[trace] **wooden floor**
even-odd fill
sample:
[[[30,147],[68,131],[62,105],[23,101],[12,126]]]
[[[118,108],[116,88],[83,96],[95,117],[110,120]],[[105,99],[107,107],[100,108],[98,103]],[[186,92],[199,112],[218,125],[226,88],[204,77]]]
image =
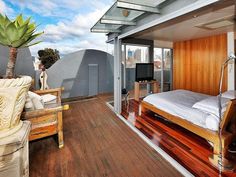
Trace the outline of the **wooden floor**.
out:
[[[64,113],[64,133],[65,147],[59,150],[56,142],[53,137],[46,138],[36,141],[30,143],[30,176],[34,177],[114,177],[168,177],[181,176],[181,174],[159,155],[155,150],[151,148],[126,125],[119,119],[115,115],[105,104],[104,100],[99,98],[96,98],[79,102],[74,102],[70,104],[70,110]]]
[[[127,120],[131,122],[142,132],[158,146],[160,147],[177,161],[189,171],[196,176],[208,176],[210,177],[215,176],[219,176],[218,170],[213,166],[209,162],[208,158],[212,153],[212,149],[208,142],[196,135],[174,124],[159,117],[153,113],[149,112],[138,117],[138,112],[139,102],[130,99],[128,107],[123,104],[122,109],[122,114]],[[222,176],[236,176],[236,170],[224,173]],[[234,156],[231,153],[230,157],[232,160]]]

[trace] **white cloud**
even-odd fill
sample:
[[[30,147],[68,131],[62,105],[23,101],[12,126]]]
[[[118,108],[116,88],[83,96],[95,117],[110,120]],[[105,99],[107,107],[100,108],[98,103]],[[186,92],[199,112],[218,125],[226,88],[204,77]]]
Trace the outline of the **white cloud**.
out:
[[[45,34],[44,35],[44,40],[54,42],[58,41],[63,40],[66,38],[72,38],[79,37],[77,38],[83,37],[87,35],[90,35],[90,29],[94,24],[95,22],[99,20],[99,18],[103,15],[105,11],[108,7],[106,7],[102,10],[96,10],[93,12],[83,15],[79,14],[71,21],[60,22],[55,25],[50,25],[52,24],[47,25],[44,30]]]
[[[9,0],[12,4],[16,5],[23,10],[24,9],[28,9],[42,16],[52,16],[65,18],[69,19],[73,17],[76,12],[77,14],[80,10],[84,8],[89,9],[87,8],[94,9],[101,9],[107,4],[103,2],[105,1],[89,0],[91,1],[83,0],[59,0],[61,1],[55,0]],[[108,2],[112,2],[114,0],[105,0]]]
[[[29,13],[28,9],[29,10],[41,16],[55,18],[59,22],[56,24],[41,24],[39,28],[45,32],[41,38],[43,42],[35,46],[30,47],[32,55],[37,56],[37,51],[41,49],[47,48],[51,48],[58,49],[62,55],[73,52],[83,49],[96,49],[100,50],[107,51],[106,37],[105,34],[95,34],[90,32],[90,28],[94,25],[109,7],[114,0],[88,0],[46,0],[9,0],[7,1],[18,8],[17,12],[25,12]],[[4,0],[0,0],[0,8],[3,1]]]
[[[14,0],[10,0],[8,1],[12,3],[10,4],[13,4],[17,6],[22,10],[25,9],[29,9],[35,13],[37,13],[43,16],[49,16],[53,15],[53,9],[57,8],[57,4],[51,0],[20,0],[16,1]]]
[[[3,14],[8,14],[8,15],[13,13],[14,11],[12,8],[8,7],[4,1],[2,0],[0,0],[0,13]]]
[[[42,38],[44,42],[30,48],[33,55],[37,55],[37,51],[41,49],[48,48],[54,48],[58,50],[62,55],[83,49],[96,49],[100,50],[107,51],[106,37],[105,34],[101,34],[91,33],[90,29],[99,19],[104,13],[107,10],[108,6],[105,7],[103,7],[103,10],[96,10],[87,14],[82,15],[80,14],[76,15],[72,21],[61,21],[55,25],[52,24],[46,25],[45,29],[43,29],[45,33]]]
[[[38,49],[39,50],[46,48],[51,48],[59,50],[60,54],[63,55],[74,52],[79,50],[86,49],[94,49],[101,50],[106,52],[110,52],[112,51],[108,50],[106,42],[105,44],[106,36],[103,34],[97,35],[99,34],[93,34],[95,35],[91,35],[90,38],[87,38],[83,40],[76,40],[60,41],[55,43],[53,42],[43,42],[37,45],[30,47],[30,50],[33,56],[37,56]]]

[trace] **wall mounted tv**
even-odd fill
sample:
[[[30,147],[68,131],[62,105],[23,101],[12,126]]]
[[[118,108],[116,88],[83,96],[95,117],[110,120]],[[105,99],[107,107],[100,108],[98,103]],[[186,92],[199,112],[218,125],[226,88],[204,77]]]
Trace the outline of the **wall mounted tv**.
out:
[[[140,81],[150,81],[154,79],[154,64],[152,63],[136,63],[136,70],[135,81],[139,82]]]

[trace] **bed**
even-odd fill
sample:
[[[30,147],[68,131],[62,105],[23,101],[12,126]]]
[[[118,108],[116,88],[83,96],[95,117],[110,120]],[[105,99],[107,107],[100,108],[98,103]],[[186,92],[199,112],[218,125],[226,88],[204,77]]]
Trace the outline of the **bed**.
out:
[[[220,150],[219,146],[218,129],[219,119],[218,112],[217,97],[215,97],[199,93],[197,93],[185,90],[177,90],[173,91],[154,94],[148,96],[144,98],[140,105],[139,115],[147,111],[151,111],[169,120],[174,123],[179,125],[188,130],[209,141],[213,143],[213,149],[215,154],[219,154]],[[227,151],[227,147],[233,140],[236,136],[235,124],[236,110],[236,99],[226,98],[223,97],[222,100],[223,110],[223,114],[221,123],[222,133],[222,140],[223,150],[224,156]]]

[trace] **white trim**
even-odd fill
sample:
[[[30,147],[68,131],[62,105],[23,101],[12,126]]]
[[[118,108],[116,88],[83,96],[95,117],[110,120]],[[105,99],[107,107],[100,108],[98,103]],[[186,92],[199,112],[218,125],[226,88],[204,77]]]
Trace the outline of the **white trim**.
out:
[[[136,4],[132,2],[132,3],[127,2],[117,1],[116,6],[117,4],[117,8],[122,8],[131,10],[135,10],[145,12],[156,13],[160,13],[159,9],[157,7],[153,7],[144,5]]]
[[[120,33],[121,31],[117,29],[106,29],[92,28],[90,31],[93,33]]]
[[[114,39],[114,109],[116,113],[121,113],[121,39],[120,41],[117,37],[115,38]]]
[[[167,15],[165,15],[159,18],[139,27],[134,27],[136,28],[132,30],[118,36],[118,39],[121,39],[131,35],[147,29],[165,22],[172,19],[176,18],[180,16],[196,10],[203,7],[219,1],[220,0],[199,0],[194,3],[176,11]]]
[[[127,89],[126,88],[126,70],[127,58],[126,51],[127,53],[126,46],[128,45],[124,44],[123,47],[124,45],[124,56],[122,56],[122,60],[124,58],[123,72],[123,88]]]
[[[235,64],[233,63],[229,63],[228,66],[228,90],[235,90]],[[227,48],[228,46],[227,50],[228,56],[232,53],[235,53],[234,48],[234,32],[228,32],[227,35]]]
[[[109,19],[101,19],[100,22],[102,24],[109,24],[120,25],[135,26],[136,24],[136,22],[130,21],[119,20]]]
[[[128,43],[124,42],[121,43],[123,44],[131,46],[132,46],[136,47],[134,46],[141,47],[148,47],[146,48],[150,47],[150,45],[140,44],[129,43],[128,41]]]
[[[156,145],[148,138],[135,127],[122,116],[119,114],[115,113],[118,117],[121,120],[129,127],[130,127],[132,131],[133,131],[142,139],[151,147],[157,152],[166,160],[177,170],[184,176],[187,177],[194,177],[194,175],[192,174],[180,164],[174,159],[166,153],[166,152]],[[114,109],[109,103],[111,102],[106,102],[106,104],[114,113]]]

